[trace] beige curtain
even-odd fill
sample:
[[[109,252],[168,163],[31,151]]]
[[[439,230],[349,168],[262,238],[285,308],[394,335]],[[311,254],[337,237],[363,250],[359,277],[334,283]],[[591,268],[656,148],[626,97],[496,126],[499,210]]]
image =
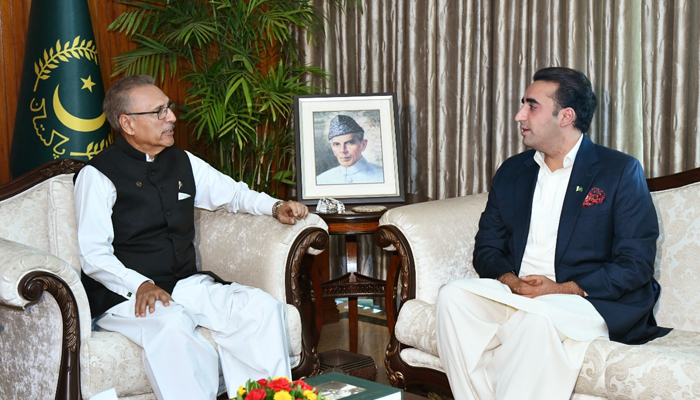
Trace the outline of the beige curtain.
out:
[[[566,66],[582,70],[593,82],[600,104],[589,134],[593,141],[636,156],[643,164],[648,176],[660,176],[700,166],[698,135],[699,104],[698,100],[700,56],[699,40],[700,2],[693,0],[363,0],[363,13],[351,6],[342,12],[320,0],[316,4],[327,16],[325,41],[315,44],[303,43],[307,62],[324,67],[331,75],[327,92],[340,94],[394,92],[398,93],[400,132],[407,192],[440,199],[487,191],[496,168],[508,157],[524,150],[513,118],[535,71],[546,66]]]

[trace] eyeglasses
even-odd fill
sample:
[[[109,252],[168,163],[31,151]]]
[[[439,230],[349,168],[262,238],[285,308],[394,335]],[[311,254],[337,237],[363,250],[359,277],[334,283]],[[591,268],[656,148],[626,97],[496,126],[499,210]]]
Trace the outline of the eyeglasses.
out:
[[[162,120],[166,117],[168,110],[173,111],[174,111],[175,105],[174,101],[169,101],[166,107],[163,107],[155,111],[143,112],[124,113],[126,114],[124,115],[138,115],[157,114],[157,119]]]

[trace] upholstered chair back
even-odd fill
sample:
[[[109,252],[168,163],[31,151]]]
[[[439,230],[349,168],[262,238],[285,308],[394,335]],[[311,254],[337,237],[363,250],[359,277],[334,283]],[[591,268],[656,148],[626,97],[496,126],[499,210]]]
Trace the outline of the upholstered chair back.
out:
[[[392,209],[383,215],[379,225],[394,225],[400,227],[413,252],[416,265],[433,265],[430,269],[420,268],[416,269],[416,299],[424,301],[429,304],[434,304],[440,287],[450,281],[463,277],[479,277],[472,265],[472,256],[474,245],[474,238],[478,230],[478,222],[487,202],[487,193],[480,194],[424,203],[420,203],[418,207],[411,206]]]
[[[697,283],[700,279],[700,182],[681,187],[652,193],[652,198],[656,208],[659,221],[660,234],[657,244],[657,251],[655,267],[655,276],[662,288],[655,315],[659,325],[690,331],[700,332],[700,291],[697,287]]]

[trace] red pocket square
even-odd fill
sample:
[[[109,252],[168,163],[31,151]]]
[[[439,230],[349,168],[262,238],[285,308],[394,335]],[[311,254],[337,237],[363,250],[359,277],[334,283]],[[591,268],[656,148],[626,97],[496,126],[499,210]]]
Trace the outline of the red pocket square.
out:
[[[582,205],[584,207],[596,205],[602,203],[606,196],[604,191],[596,187],[595,187],[590,190],[585,199]]]

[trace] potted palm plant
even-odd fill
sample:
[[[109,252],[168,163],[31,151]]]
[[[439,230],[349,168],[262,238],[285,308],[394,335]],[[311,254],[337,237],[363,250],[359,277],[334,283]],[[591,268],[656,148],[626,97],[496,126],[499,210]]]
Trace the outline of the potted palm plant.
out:
[[[323,88],[308,85],[306,77],[310,74],[325,79],[326,73],[319,68],[302,64],[296,35],[306,32],[308,41],[323,33],[323,24],[313,7],[311,0],[151,0],[119,2],[130,7],[115,19],[108,29],[123,33],[136,43],[136,49],[118,55],[113,59],[114,75],[145,73],[160,79],[176,77],[185,87],[185,102],[181,118],[187,121],[193,135],[205,143],[204,156],[214,167],[240,181],[246,182],[251,188],[277,196],[281,183],[293,184],[293,135],[291,121],[293,96],[321,93]],[[344,7],[345,0],[329,0],[340,7]]]

